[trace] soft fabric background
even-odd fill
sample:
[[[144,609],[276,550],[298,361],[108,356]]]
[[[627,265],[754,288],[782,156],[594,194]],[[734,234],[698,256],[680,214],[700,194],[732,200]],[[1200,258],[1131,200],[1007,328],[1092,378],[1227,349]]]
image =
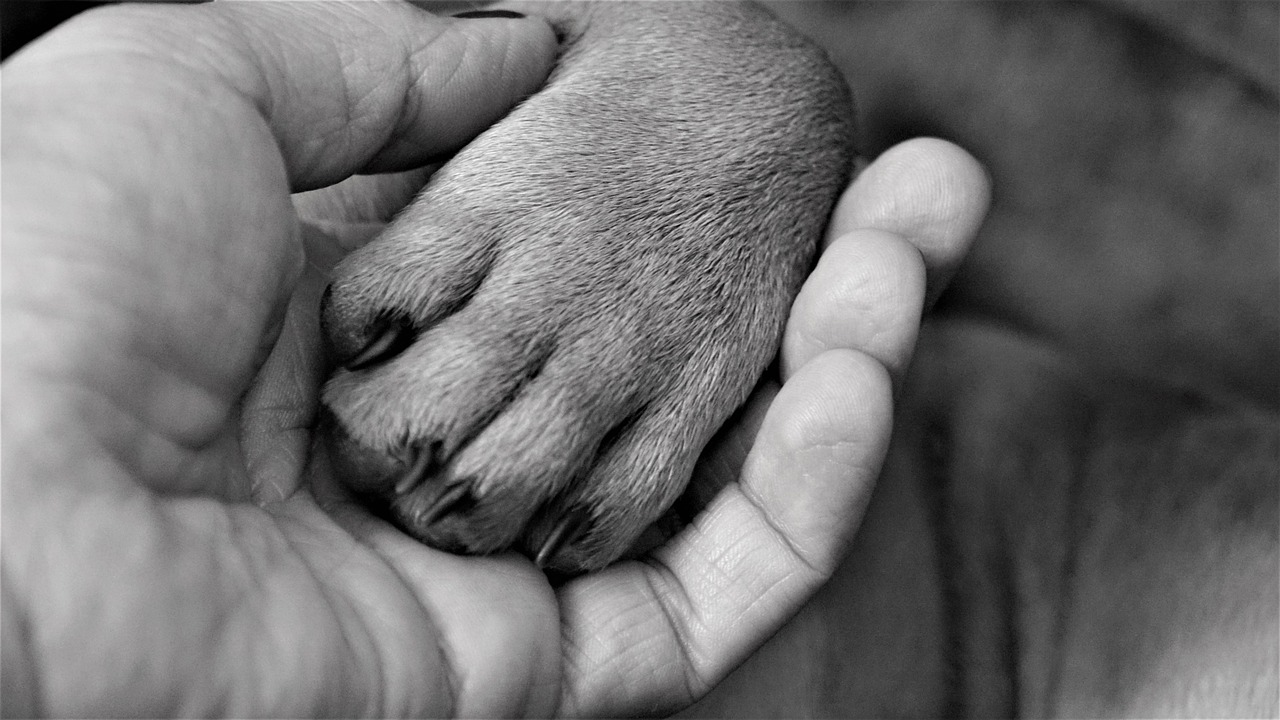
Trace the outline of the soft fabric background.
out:
[[[826,47],[853,86],[868,151],[873,153],[906,136],[929,132],[956,141],[982,160],[993,174],[995,193],[992,215],[942,310],[983,314],[1046,338],[1101,365],[1168,383],[1225,393],[1273,408],[1280,407],[1280,219],[1277,214],[1278,4],[1273,2],[1124,2],[1115,3],[887,2],[778,3],[776,11]]]

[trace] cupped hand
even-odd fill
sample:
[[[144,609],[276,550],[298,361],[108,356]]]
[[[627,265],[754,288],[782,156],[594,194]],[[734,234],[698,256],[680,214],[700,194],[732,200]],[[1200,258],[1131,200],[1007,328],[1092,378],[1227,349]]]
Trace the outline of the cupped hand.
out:
[[[403,5],[232,4],[91,12],[15,56],[5,65],[3,321],[3,699],[5,714],[110,715],[604,715],[670,711],[700,696],[793,613],[833,569],[878,471],[888,435],[892,377],[909,356],[928,282],[940,283],[962,254],[986,206],[986,181],[972,160],[944,142],[914,141],[889,152],[862,173],[836,210],[829,246],[793,309],[781,357],[782,388],[765,385],[710,451],[701,470],[733,478],[693,525],[647,557],[552,588],[527,560],[516,556],[460,558],[423,547],[351,503],[327,480],[323,452],[311,452],[310,432],[323,370],[314,313],[325,269],[346,247],[362,241],[404,201],[422,173],[349,180],[319,196],[292,192],[331,185],[354,173],[415,168],[460,146],[542,82],[554,56],[554,35],[535,19],[442,20]]]

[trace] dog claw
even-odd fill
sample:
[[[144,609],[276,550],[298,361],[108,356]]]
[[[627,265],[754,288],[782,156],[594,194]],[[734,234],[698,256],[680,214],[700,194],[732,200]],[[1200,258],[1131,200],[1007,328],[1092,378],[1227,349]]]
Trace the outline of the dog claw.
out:
[[[585,534],[589,527],[590,513],[582,508],[576,508],[565,515],[553,529],[536,554],[534,562],[541,569],[546,569],[547,565],[561,549],[571,544]]]
[[[475,498],[471,492],[471,481],[462,481],[447,486],[424,512],[422,516],[424,524],[433,524],[450,514],[467,510],[475,504]]]
[[[398,497],[404,496],[419,486],[427,475],[434,458],[434,453],[430,447],[418,447],[415,452],[413,460],[405,474],[397,481],[393,488],[394,494]]]
[[[342,365],[349,371],[357,371],[377,364],[397,355],[412,343],[414,336],[414,327],[404,320],[396,318],[384,318],[375,322],[370,334],[370,339],[363,348]]]

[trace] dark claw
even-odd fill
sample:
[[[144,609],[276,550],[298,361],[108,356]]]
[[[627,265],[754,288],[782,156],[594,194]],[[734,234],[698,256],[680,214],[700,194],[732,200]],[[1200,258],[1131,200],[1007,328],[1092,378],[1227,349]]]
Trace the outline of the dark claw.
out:
[[[448,515],[457,512],[464,512],[474,506],[476,501],[471,492],[471,481],[464,480],[447,485],[422,515],[424,524],[433,524]]]
[[[414,457],[407,471],[396,483],[393,488],[393,492],[397,497],[405,495],[417,488],[427,476],[432,465],[435,454],[431,445],[424,445],[416,448]]]
[[[585,535],[590,526],[590,514],[585,508],[575,508],[567,513],[552,530],[536,554],[534,562],[541,569],[545,569],[549,563],[559,551]]]
[[[391,358],[403,351],[413,342],[416,333],[414,328],[405,318],[385,317],[374,322],[369,333],[370,338],[366,345],[342,365],[349,371],[356,371],[375,365]]]
[[[527,16],[518,12],[507,10],[473,10],[453,14],[453,17],[466,19],[479,18],[492,18],[521,19]]]

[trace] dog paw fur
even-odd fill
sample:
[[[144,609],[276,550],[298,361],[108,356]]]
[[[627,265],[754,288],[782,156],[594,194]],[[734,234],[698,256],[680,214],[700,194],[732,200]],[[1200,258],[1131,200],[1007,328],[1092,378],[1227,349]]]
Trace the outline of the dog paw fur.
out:
[[[746,396],[774,355],[791,302],[811,262],[832,205],[848,179],[853,157],[850,101],[843,80],[819,50],[756,7],[733,3],[558,3],[515,8],[547,17],[562,40],[561,55],[547,85],[452,158],[381,237],[340,262],[322,306],[322,326],[337,368],[323,389],[326,440],[340,480],[378,505],[409,534],[433,546],[468,554],[520,549],[548,569],[571,572],[600,568],[617,558],[681,493],[705,441]]]

